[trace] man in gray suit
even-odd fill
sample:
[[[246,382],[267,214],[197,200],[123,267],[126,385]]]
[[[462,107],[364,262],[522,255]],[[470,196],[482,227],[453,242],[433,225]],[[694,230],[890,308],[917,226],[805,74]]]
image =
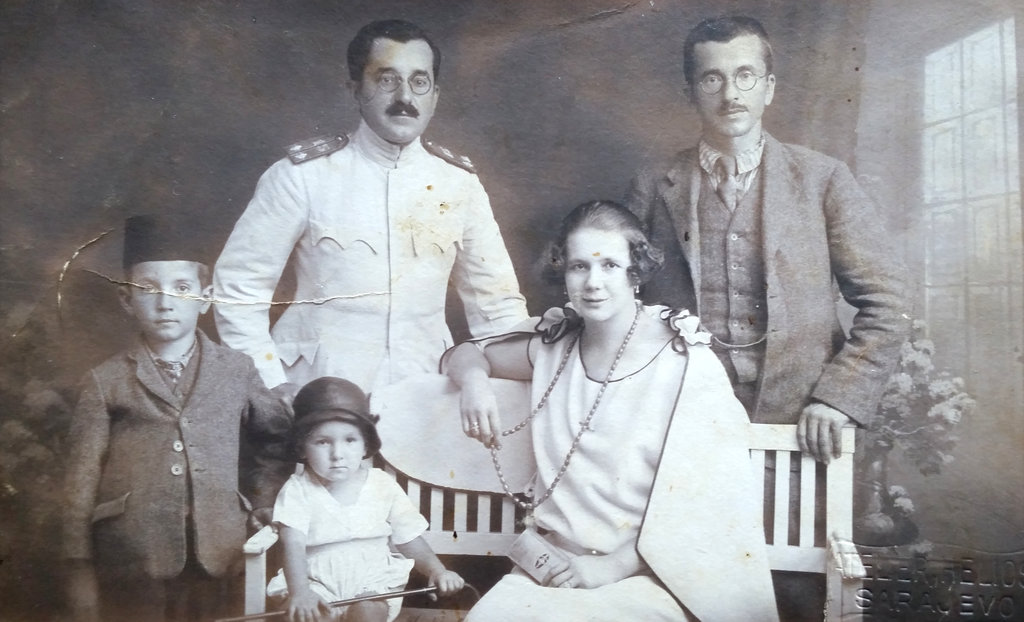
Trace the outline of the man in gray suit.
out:
[[[862,425],[870,421],[910,326],[903,266],[880,225],[879,215],[844,163],[805,148],[779,142],[762,130],[761,117],[775,95],[771,45],[762,24],[749,17],[719,17],[703,21],[690,32],[684,44],[684,70],[689,96],[703,123],[700,144],[681,152],[663,166],[639,173],[624,202],[647,224],[652,243],[665,250],[665,267],[644,290],[645,300],[696,310],[713,337],[713,345],[753,423],[797,423],[800,448],[824,463],[840,452],[841,427],[851,423]],[[824,585],[818,578],[776,577],[777,600],[783,620],[820,620]],[[835,305],[838,293],[857,311],[848,335],[842,330]]]
[[[703,121],[699,146],[680,152],[665,166],[639,173],[625,201],[648,225],[654,243],[666,250],[666,268],[645,291],[645,299],[697,310],[714,337],[715,348],[753,422],[798,423],[801,447],[823,462],[838,453],[842,425],[868,423],[910,327],[902,263],[881,227],[878,213],[843,163],[803,147],[781,143],[762,130],[761,117],[775,95],[771,47],[761,23],[745,16],[707,19],[691,31],[684,45],[684,71],[691,100]],[[857,311],[849,336],[843,333],[836,311],[836,288]]]

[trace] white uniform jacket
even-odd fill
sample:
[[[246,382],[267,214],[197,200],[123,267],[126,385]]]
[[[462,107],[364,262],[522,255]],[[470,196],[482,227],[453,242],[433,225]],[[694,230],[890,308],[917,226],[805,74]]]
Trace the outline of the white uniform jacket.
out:
[[[435,371],[441,354],[453,343],[445,318],[446,290],[450,278],[464,306],[470,331],[476,337],[502,333],[526,317],[525,303],[485,191],[475,175],[429,153],[418,140],[402,148],[384,142],[363,122],[343,149],[297,165],[285,158],[271,166],[260,179],[253,198],[236,224],[214,269],[216,326],[224,343],[251,356],[269,388],[286,381],[301,384],[325,375],[344,377],[368,391],[416,372]],[[294,264],[297,286],[293,302],[269,331],[269,304],[289,257]]]

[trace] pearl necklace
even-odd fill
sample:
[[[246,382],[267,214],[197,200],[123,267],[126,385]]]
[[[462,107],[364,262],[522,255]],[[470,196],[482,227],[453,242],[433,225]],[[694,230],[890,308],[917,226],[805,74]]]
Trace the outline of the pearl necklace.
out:
[[[491,445],[490,450],[493,464],[500,482],[506,494],[521,508],[530,512],[549,498],[565,474],[572,457],[577,450],[584,432],[590,429],[589,425],[597,410],[607,387],[620,360],[638,324],[642,305],[638,302],[632,323],[600,387],[595,400],[572,443],[557,474],[541,497],[534,502],[524,502],[513,493],[504,476],[498,457],[499,446]],[[582,330],[574,335],[563,356],[551,382],[531,414],[515,426],[501,432],[501,436],[509,436],[525,428],[545,405],[564,370],[573,351],[582,334]]]

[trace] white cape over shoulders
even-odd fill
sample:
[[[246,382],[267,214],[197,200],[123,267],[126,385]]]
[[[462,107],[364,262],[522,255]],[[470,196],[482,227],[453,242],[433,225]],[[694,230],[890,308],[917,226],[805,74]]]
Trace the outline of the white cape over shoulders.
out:
[[[465,435],[462,431],[459,404],[459,388],[444,375],[424,373],[378,389],[371,397],[371,412],[381,416],[377,426],[382,442],[381,455],[396,469],[428,484],[459,489],[501,493],[503,489],[495,472],[489,450],[478,441]],[[524,430],[516,434],[503,438],[499,456],[504,474],[514,493],[524,491],[534,475],[533,449],[529,430]],[[491,383],[497,395],[503,426],[507,429],[528,416],[531,410],[529,382],[493,379]]]
[[[743,407],[733,398],[730,384],[716,357],[707,345],[691,345],[688,349],[689,360],[670,425],[638,543],[638,551],[661,581],[701,621],[773,622],[778,620],[763,528],[761,490],[750,459],[749,420]]]

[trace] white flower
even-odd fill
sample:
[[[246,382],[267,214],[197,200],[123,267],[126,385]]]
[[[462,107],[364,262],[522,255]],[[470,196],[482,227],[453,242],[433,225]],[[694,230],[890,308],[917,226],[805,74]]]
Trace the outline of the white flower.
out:
[[[914,506],[912,500],[908,497],[903,496],[894,499],[893,506],[903,514],[908,516],[914,512]]]

